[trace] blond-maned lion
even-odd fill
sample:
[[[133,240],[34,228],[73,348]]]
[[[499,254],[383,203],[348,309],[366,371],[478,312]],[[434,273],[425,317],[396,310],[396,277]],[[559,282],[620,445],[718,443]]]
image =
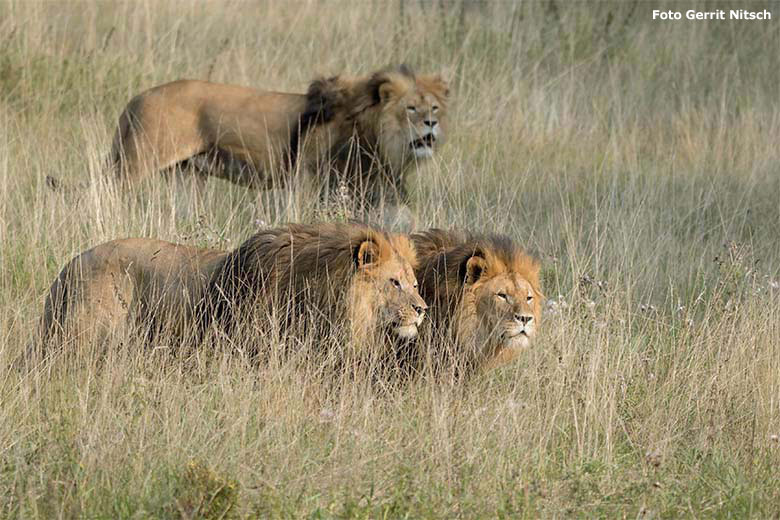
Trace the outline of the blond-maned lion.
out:
[[[185,163],[190,164],[203,173],[223,177],[235,183],[261,189],[283,185],[298,171],[322,190],[334,185],[345,186],[368,203],[376,203],[381,196],[395,201],[405,199],[404,173],[414,162],[431,157],[444,138],[448,92],[447,83],[439,76],[416,76],[408,66],[384,69],[365,77],[336,76],[313,80],[306,94],[279,93],[239,86],[191,80],[181,80],[152,88],[134,97],[121,114],[111,153],[112,170],[121,182],[132,183],[160,171]]]
[[[329,324],[346,320],[356,345],[370,341],[379,333],[387,333],[397,339],[409,340],[415,337],[427,307],[418,292],[414,270],[416,259],[413,246],[407,236],[390,234],[359,224],[320,224],[316,225],[293,225],[259,232],[231,252],[203,249],[156,240],[140,238],[113,240],[86,251],[69,262],[52,285],[46,300],[41,327],[44,348],[51,347],[56,337],[61,343],[81,337],[103,341],[110,338],[123,339],[143,334],[145,341],[150,342],[164,332],[170,337],[199,341],[214,316],[223,323],[256,310],[256,295],[266,303],[281,302],[287,306],[285,311],[323,316]],[[233,328],[232,334],[240,334],[239,328]]]
[[[285,326],[296,320],[306,320],[316,313],[318,322],[330,330],[334,324],[346,323],[355,347],[378,339],[409,340],[416,337],[427,306],[419,293],[414,270],[417,262],[413,244],[406,235],[391,234],[361,224],[330,223],[315,225],[291,225],[259,232],[223,259],[215,271],[208,294],[207,312],[200,313],[206,327],[213,319],[223,330],[234,331],[244,321],[248,312],[260,305],[278,304],[277,313]]]
[[[473,235],[465,233],[433,229],[411,235],[420,259],[417,275],[421,285],[421,294],[431,306],[431,320],[436,331],[454,336],[456,350],[453,354],[455,361],[470,370],[486,370],[511,362],[529,345],[536,334],[540,323],[542,294],[539,281],[539,262],[526,254],[507,237],[498,235]]]

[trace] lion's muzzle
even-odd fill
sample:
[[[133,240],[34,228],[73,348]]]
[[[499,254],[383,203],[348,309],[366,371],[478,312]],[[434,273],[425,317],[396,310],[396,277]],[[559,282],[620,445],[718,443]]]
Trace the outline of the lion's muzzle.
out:
[[[392,326],[392,330],[398,338],[405,339],[414,339],[418,334],[418,329],[424,318],[427,305],[421,300],[408,308],[400,311],[397,319]]]
[[[516,312],[512,320],[508,323],[502,336],[503,340],[507,347],[524,347],[528,346],[535,333],[535,325],[533,315],[523,312]]]
[[[433,154],[433,148],[439,139],[437,136],[438,132],[438,125],[435,126],[427,127],[425,132],[419,137],[410,141],[409,146],[416,158],[430,158]]]

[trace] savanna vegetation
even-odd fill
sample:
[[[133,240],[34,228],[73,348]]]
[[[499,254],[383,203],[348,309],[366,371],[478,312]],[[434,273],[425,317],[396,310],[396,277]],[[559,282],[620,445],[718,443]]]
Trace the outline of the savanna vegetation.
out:
[[[592,517],[771,517],[780,515],[780,377],[780,104],[780,35],[776,21],[652,21],[651,9],[681,9],[677,3],[634,2],[312,1],[224,1],[55,2],[4,0],[0,4],[0,516],[24,518],[287,517],[291,518]],[[185,76],[301,93],[318,74],[363,74],[401,61],[421,72],[443,72],[451,83],[450,124],[446,146],[411,178],[411,207],[420,225],[507,233],[542,260],[546,304],[542,329],[533,347],[517,363],[463,382],[423,376],[400,386],[328,375],[306,354],[339,338],[293,338],[245,333],[259,348],[278,353],[280,343],[295,344],[295,356],[269,355],[258,364],[229,341],[210,340],[200,345],[130,342],[112,345],[71,344],[39,365],[22,369],[15,363],[35,337],[47,288],[64,264],[81,250],[113,238],[138,236],[224,249],[233,248],[261,226],[322,219],[321,208],[280,189],[259,194],[211,177],[199,194],[186,181],[155,179],[129,195],[103,182],[103,169],[117,117],[134,93]],[[47,174],[85,187],[75,193],[55,194],[43,182]],[[691,4],[704,11],[722,4]]]

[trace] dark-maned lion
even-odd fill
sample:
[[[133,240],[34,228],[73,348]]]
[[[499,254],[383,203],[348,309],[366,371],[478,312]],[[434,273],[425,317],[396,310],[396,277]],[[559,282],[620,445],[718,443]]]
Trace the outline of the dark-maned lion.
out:
[[[333,223],[314,225],[293,225],[259,232],[222,260],[216,269],[208,293],[207,312],[199,313],[207,325],[212,319],[232,334],[250,311],[260,305],[279,303],[283,322],[299,319],[314,311],[321,316],[320,322],[328,331],[333,324],[346,323],[353,342],[357,348],[382,336],[389,335],[391,339],[409,340],[416,337],[427,306],[419,294],[415,276],[416,258],[413,245],[407,236],[386,233],[364,225]]]
[[[413,245],[406,236],[390,234],[359,224],[320,224],[316,225],[293,225],[259,232],[230,253],[142,238],[113,240],[86,251],[69,262],[52,285],[46,300],[41,326],[42,346],[51,348],[56,340],[63,343],[80,338],[102,341],[113,337],[121,340],[143,333],[147,342],[164,332],[174,338],[189,338],[197,344],[214,314],[223,323],[255,311],[258,303],[280,303],[293,312],[318,314],[330,325],[345,320],[357,347],[372,340],[379,334],[387,333],[395,338],[407,340],[415,337],[427,307],[418,292],[414,269],[416,261]]]
[[[417,161],[431,157],[443,139],[448,91],[446,83],[440,76],[418,76],[402,64],[364,77],[335,77],[313,80],[306,94],[279,93],[238,86],[191,80],[181,80],[152,88],[134,97],[121,114],[111,153],[112,169],[119,180],[131,183],[186,161],[205,173],[223,177],[235,183],[257,188],[267,188],[289,180],[299,165],[305,179],[313,180],[320,189],[337,184],[347,187],[370,203],[376,203],[381,195],[394,201],[404,199],[403,175],[407,168]]]
[[[485,370],[509,363],[528,347],[536,334],[540,321],[542,295],[539,282],[539,263],[526,254],[507,237],[498,235],[480,235],[433,229],[411,235],[419,257],[417,273],[421,286],[421,294],[431,306],[431,318],[435,331],[452,335],[455,342],[455,360],[470,370]]]

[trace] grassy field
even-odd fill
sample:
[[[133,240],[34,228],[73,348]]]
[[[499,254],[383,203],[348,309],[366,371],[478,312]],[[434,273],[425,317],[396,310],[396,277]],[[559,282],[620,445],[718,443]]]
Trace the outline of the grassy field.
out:
[[[682,8],[677,4],[630,3],[394,2],[49,2],[0,0],[0,517],[38,518],[279,517],[299,518],[592,517],[777,517],[780,513],[780,376],[780,34],[777,21],[652,22],[652,8]],[[34,337],[46,290],[62,266],[77,252],[114,237],[145,236],[211,247],[233,248],[260,226],[319,217],[305,204],[284,205],[284,193],[256,194],[213,179],[199,198],[187,196],[187,183],[151,182],[136,197],[116,196],[97,181],[77,197],[49,193],[42,179],[51,173],[73,183],[99,179],[116,119],[133,93],[184,76],[300,93],[317,74],[364,73],[402,61],[422,72],[446,72],[452,86],[450,137],[440,156],[413,176],[411,206],[422,225],[506,232],[542,259],[547,307],[536,346],[515,364],[459,385],[423,378],[400,388],[383,389],[360,381],[337,384],[300,359],[275,359],[258,367],[223,345],[203,346],[187,356],[170,356],[173,346],[124,345],[98,352],[86,345],[27,374],[13,368],[13,362]]]

